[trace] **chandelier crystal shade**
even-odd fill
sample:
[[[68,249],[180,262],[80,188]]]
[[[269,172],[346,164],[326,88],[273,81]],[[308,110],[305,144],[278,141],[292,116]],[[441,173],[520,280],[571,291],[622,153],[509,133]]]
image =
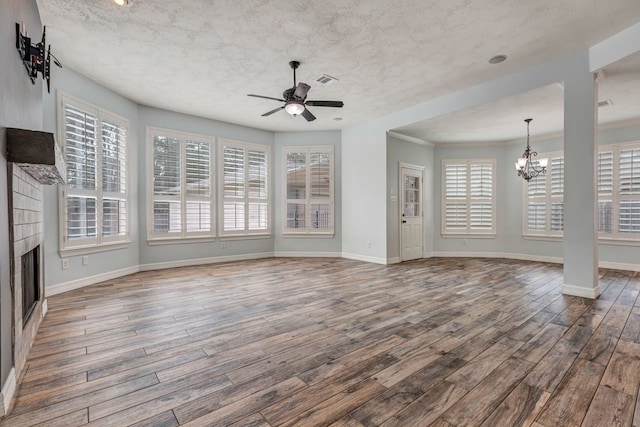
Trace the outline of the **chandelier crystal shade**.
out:
[[[548,161],[549,159],[543,158],[536,160],[532,158],[537,156],[537,152],[531,150],[529,141],[530,137],[529,130],[530,123],[533,119],[524,119],[527,124],[527,145],[522,157],[518,158],[515,164],[516,170],[519,176],[528,181],[536,177],[541,174],[545,174]]]

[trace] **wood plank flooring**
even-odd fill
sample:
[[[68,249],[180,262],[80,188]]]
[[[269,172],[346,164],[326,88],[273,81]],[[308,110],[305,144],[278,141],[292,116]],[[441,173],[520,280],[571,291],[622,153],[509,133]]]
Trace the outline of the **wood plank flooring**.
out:
[[[294,259],[278,258],[139,273],[48,298],[49,312],[41,327],[19,383],[10,416],[0,421],[0,426],[234,426],[238,427],[313,426],[351,427],[374,426],[640,426],[640,282],[634,273],[606,270],[600,272],[601,297],[595,301],[561,295],[562,266],[522,261],[482,259],[430,259],[389,266],[339,259]]]

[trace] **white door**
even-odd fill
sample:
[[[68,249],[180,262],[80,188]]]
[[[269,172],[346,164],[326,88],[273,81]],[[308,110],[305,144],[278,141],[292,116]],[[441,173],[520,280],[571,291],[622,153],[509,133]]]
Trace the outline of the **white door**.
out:
[[[422,188],[423,180],[423,169],[418,167],[401,166],[400,171],[401,194],[400,231],[400,257],[402,261],[417,259],[423,257],[423,192]]]

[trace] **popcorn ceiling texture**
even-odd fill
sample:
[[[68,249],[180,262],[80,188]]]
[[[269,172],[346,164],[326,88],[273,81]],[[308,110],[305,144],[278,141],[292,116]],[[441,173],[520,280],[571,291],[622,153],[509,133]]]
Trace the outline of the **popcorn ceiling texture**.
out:
[[[536,1],[460,0],[406,0],[398,3],[385,0],[266,1],[258,0],[135,0],[130,7],[119,7],[111,0],[38,0],[41,17],[54,51],[64,64],[139,103],[170,110],[270,130],[318,130],[341,128],[414,105],[560,56],[582,50],[640,21],[640,3],[636,0],[540,0]],[[246,98],[248,93],[280,97],[283,90],[292,85],[292,75],[287,62],[293,59],[301,61],[298,78],[312,86],[308,99],[344,100],[343,110],[328,108],[309,108],[319,119],[312,123],[280,113],[264,118],[259,115],[278,106],[275,101]],[[322,72],[337,77],[340,81],[331,86],[323,86],[312,81]],[[498,66],[488,64],[487,59],[502,52],[510,58]],[[331,119],[337,116],[345,118],[339,122]]]

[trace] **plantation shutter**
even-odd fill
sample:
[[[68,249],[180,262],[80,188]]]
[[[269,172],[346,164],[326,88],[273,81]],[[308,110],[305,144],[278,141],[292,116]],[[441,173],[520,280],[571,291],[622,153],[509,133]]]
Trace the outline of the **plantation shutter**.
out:
[[[244,181],[244,172],[245,150],[241,148],[229,147],[225,146],[223,152],[223,198],[224,196],[223,227],[223,231],[230,231],[243,230],[245,222],[244,198],[245,194]]]
[[[622,149],[619,153],[619,191],[618,214],[618,232],[626,234],[629,233],[640,233],[640,200],[638,196],[640,195],[640,148],[632,148],[630,149]]]
[[[598,216],[598,231],[601,233],[613,233],[613,197],[614,161],[614,155],[613,151],[604,151],[598,153],[597,168],[597,180],[598,202],[597,212]]]
[[[58,100],[63,119],[60,124],[67,171],[67,184],[60,187],[60,213],[62,217],[61,244],[61,252],[69,250],[84,252],[86,249],[103,245],[127,241],[129,237],[128,222],[128,188],[127,161],[128,125],[126,120],[76,99],[60,94]]]
[[[212,205],[211,194],[211,155],[212,149],[209,143],[187,140],[185,146],[185,150],[186,194],[185,198],[186,232],[206,232],[211,230]]]
[[[268,205],[267,192],[268,184],[267,180],[268,176],[267,171],[267,153],[263,151],[253,150],[248,150],[248,181],[249,185],[248,198],[248,229],[253,231],[258,230],[267,230],[268,226],[268,214],[267,209]]]
[[[163,136],[154,136],[153,144],[153,230],[157,233],[180,233],[182,229],[181,179],[180,139]]]
[[[467,164],[445,164],[445,195],[446,199],[445,208],[445,228],[451,230],[467,230],[468,207],[467,200]]]
[[[551,187],[550,191],[551,195],[550,200],[550,210],[549,214],[551,231],[563,231],[564,227],[564,205],[563,201],[564,191],[564,157],[553,157],[551,160],[551,179],[550,183]]]
[[[267,148],[263,149],[256,145],[241,143],[234,143],[229,141],[222,144],[222,194],[223,198],[222,215],[222,234],[233,235],[265,234],[269,232],[269,166],[269,152]]]
[[[489,164],[471,164],[470,181],[470,192],[471,196],[470,213],[470,229],[475,230],[485,230],[493,228],[493,211],[492,207],[493,177],[493,167]]]
[[[474,161],[466,160],[462,161],[448,160],[443,162],[443,233],[492,233],[495,229],[495,211],[494,176],[495,172],[494,161]]]
[[[102,233],[104,237],[127,235],[127,205],[126,182],[126,147],[127,131],[122,125],[103,119],[102,126],[102,188],[103,192],[102,209],[102,220],[103,226]]]
[[[66,203],[66,239],[70,241],[85,239],[95,239],[97,235],[97,190],[96,185],[97,175],[97,142],[98,120],[95,114],[65,103],[65,148],[67,172]]]
[[[286,152],[286,196],[287,200],[286,205],[286,230],[307,230],[306,212],[308,191],[307,193],[307,151],[302,152]]]
[[[310,147],[283,147],[285,166],[284,177],[286,198],[285,204],[284,233],[332,234],[334,229],[333,180],[333,146],[312,146]]]
[[[310,167],[309,171],[310,191],[310,204],[309,208],[310,216],[309,227],[313,230],[328,232],[333,232],[333,189],[332,185],[333,181],[332,173],[333,167],[333,160],[332,151],[311,151],[310,156]]]

